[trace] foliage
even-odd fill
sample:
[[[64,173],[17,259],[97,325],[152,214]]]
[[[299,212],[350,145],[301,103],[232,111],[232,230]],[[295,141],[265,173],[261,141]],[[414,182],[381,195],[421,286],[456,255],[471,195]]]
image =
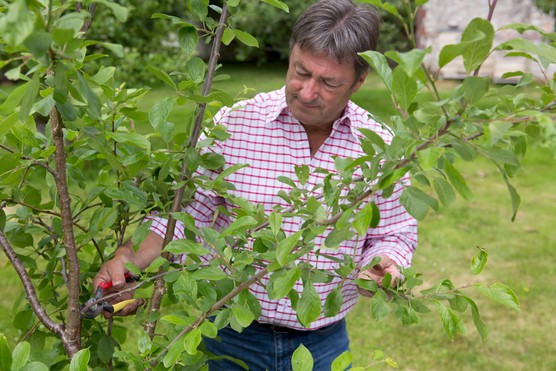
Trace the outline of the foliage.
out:
[[[289,0],[284,2],[288,8],[288,13],[267,4],[260,4],[256,2],[242,2],[230,19],[231,27],[246,31],[255,37],[259,44],[259,48],[252,48],[240,43],[232,44],[234,57],[239,61],[254,60],[258,63],[263,63],[271,61],[288,61],[290,31],[296,19],[313,1],[309,0],[297,1]],[[390,50],[405,51],[411,49],[411,44],[399,20],[390,13],[379,8],[383,21],[377,51],[384,52]],[[402,14],[406,13],[405,3],[401,0],[389,1]]]
[[[0,203],[0,245],[24,284],[26,299],[17,307],[16,324],[24,340],[0,338],[0,358],[6,367],[42,369],[109,367],[131,364],[136,368],[201,368],[210,355],[202,353],[201,336],[216,337],[219,329],[229,324],[240,331],[258,317],[258,303],[246,288],[265,275],[269,275],[268,295],[291,298],[301,322],[307,326],[319,313],[337,314],[343,298],[332,294],[321,309],[303,303],[314,299],[314,283],[330,280],[328,273],[295,259],[312,251],[316,234],[331,225],[330,245],[376,226],[380,217],[373,203],[365,201],[378,192],[387,198],[404,175],[410,173],[414,184],[405,188],[402,198],[405,208],[419,220],[432,210],[449,206],[458,195],[467,201],[473,194],[457,163],[485,157],[497,167],[511,197],[514,217],[519,205],[519,195],[511,183],[531,139],[554,131],[555,80],[535,84],[531,76],[517,70],[513,75],[521,78],[517,86],[497,86],[477,73],[492,49],[535,60],[543,70],[556,60],[555,35],[542,34],[550,43],[540,46],[519,38],[493,46],[494,29],[488,20],[476,19],[469,24],[460,43],[443,47],[439,63],[441,67],[461,56],[469,76],[447,96],[439,96],[434,79],[421,65],[429,50],[391,51],[385,55],[369,51],[362,54],[383,81],[398,113],[388,119],[395,138],[389,145],[372,132],[362,131],[361,145],[367,155],[356,159],[336,159],[336,172],[326,174],[325,184],[309,190],[304,182],[307,166],[297,167],[297,180],[282,179],[292,190],[279,194],[290,206],[266,215],[258,206],[235,196],[225,177],[238,168],[221,169],[225,159],[199,150],[228,136],[224,129],[212,121],[214,109],[234,102],[224,93],[211,88],[219,50],[215,49],[208,64],[193,55],[202,30],[218,49],[221,37],[254,46],[257,42],[249,33],[227,25],[228,5],[233,11],[240,1],[230,0],[222,7],[191,0],[185,17],[156,13],[154,17],[172,24],[185,57],[181,70],[172,76],[152,65],[151,73],[175,91],[143,113],[136,106],[148,88],[129,88],[114,79],[118,66],[97,66],[91,62],[103,57],[94,50],[122,51],[122,46],[107,40],[89,40],[90,15],[79,2],[17,0],[0,3],[0,38],[11,58],[1,63],[17,63],[6,75],[24,81],[0,104]],[[80,319],[81,304],[91,297],[91,279],[98,268],[129,235],[135,244],[145,239],[147,224],[138,225],[149,210],[185,224],[188,239],[171,242],[172,228],[167,233],[164,258],[157,259],[143,272],[127,267],[141,278],[135,296],[149,299],[151,307],[137,315],[137,323],[145,323],[147,330],[138,337],[136,350],[121,349],[127,330],[116,323],[105,330],[101,320]],[[450,338],[465,334],[461,313],[468,311],[481,338],[487,337],[486,327],[468,288],[514,310],[520,307],[511,289],[500,283],[473,283],[468,287],[455,287],[449,278],[423,289],[423,276],[409,267],[397,288],[387,278],[380,287],[373,281],[357,280],[358,285],[374,294],[368,305],[377,320],[392,310],[403,325],[415,324],[420,315],[436,312]],[[189,216],[179,211],[198,187],[209,189],[237,205],[237,219],[223,231],[197,228]],[[172,107],[195,102],[196,117],[184,119],[185,129],[168,120]],[[359,268],[350,255],[337,260],[339,281],[353,280]],[[128,7],[105,0],[96,2],[124,23],[130,13]],[[300,217],[304,222],[299,232],[287,237],[281,228],[283,218]],[[297,369],[309,369],[313,357],[302,347],[292,357]],[[487,261],[487,252],[481,249],[472,262],[472,273],[479,274]],[[368,0],[401,21],[399,10],[386,2]],[[214,179],[193,175],[199,167],[222,171]],[[199,258],[208,251],[195,237],[214,249],[213,260],[204,266]],[[35,114],[49,118],[44,134],[36,128]],[[137,129],[139,123],[149,123],[153,131],[142,135]],[[342,370],[351,355],[345,354],[334,362]],[[529,29],[544,33],[527,25],[508,25],[519,32]],[[304,282],[304,292],[291,290],[298,279]],[[186,253],[187,261],[179,264],[170,257]],[[254,240],[257,249],[241,249],[248,239]],[[378,352],[376,362],[396,363]],[[276,0],[263,1],[283,9],[286,5]],[[410,26],[416,11],[406,12]],[[207,138],[198,143],[200,130]],[[204,320],[215,315],[214,322]]]

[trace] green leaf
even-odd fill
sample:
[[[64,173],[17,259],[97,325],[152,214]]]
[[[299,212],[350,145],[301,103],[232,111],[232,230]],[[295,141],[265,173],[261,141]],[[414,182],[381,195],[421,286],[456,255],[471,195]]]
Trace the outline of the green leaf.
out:
[[[91,118],[94,120],[99,120],[101,116],[101,104],[99,96],[92,90],[84,77],[78,72],[76,72],[77,77],[79,82],[77,87],[80,93],[85,99],[87,103],[87,109]]]
[[[302,165],[295,165],[295,171],[297,178],[298,182],[302,185],[306,184],[309,178],[310,174],[310,170],[308,166],[304,164]]]
[[[34,134],[31,130],[26,127],[22,125],[13,126],[11,132],[19,141],[25,145],[36,148],[40,148],[40,145]]]
[[[372,223],[375,211],[375,203],[366,203],[361,209],[355,216],[353,220],[353,227],[360,236],[366,236],[368,230]]]
[[[456,196],[454,190],[447,181],[443,178],[435,178],[433,183],[437,194],[441,203],[446,206],[448,206],[454,201]]]
[[[117,142],[124,143],[132,144],[144,150],[147,154],[150,153],[151,148],[151,144],[147,137],[137,133],[133,132],[129,133],[123,132],[109,132],[107,136]]]
[[[285,269],[274,272],[271,276],[272,288],[272,292],[271,294],[274,299],[280,299],[286,296],[294,286],[295,283],[300,279],[302,271],[301,267],[297,266],[291,269]]]
[[[34,361],[27,363],[25,366],[20,369],[20,371],[47,371],[51,369],[48,366],[41,362],[35,361]]]
[[[249,308],[243,306],[238,304],[234,304],[232,307],[232,312],[234,316],[238,322],[241,326],[246,327],[248,326],[256,319],[254,314],[253,314]]]
[[[324,313],[326,317],[331,317],[335,316],[340,312],[343,302],[343,298],[341,290],[341,286],[338,286],[332,290],[328,295],[325,301],[324,308]]]
[[[477,275],[482,272],[483,269],[487,262],[488,258],[488,253],[483,249],[479,247],[478,246],[479,252],[479,253],[472,258],[471,267],[471,272],[473,275]]]
[[[111,51],[115,56],[119,58],[123,58],[124,56],[124,49],[122,45],[120,44],[105,42],[103,42],[99,44]]]
[[[279,242],[276,252],[276,259],[278,263],[282,266],[294,260],[296,257],[291,254],[294,248],[299,241],[303,231],[299,231],[285,238]]]
[[[393,51],[389,51],[385,53],[385,56],[397,62],[400,67],[404,70],[407,75],[411,78],[419,71],[426,55],[432,51],[431,47],[424,50],[420,49],[414,49],[410,51],[404,53]]]
[[[469,201],[474,197],[466,182],[464,178],[448,159],[445,159],[444,164],[444,169],[449,180],[452,185],[455,189],[464,199]]]
[[[188,254],[194,254],[200,256],[209,254],[209,250],[203,245],[194,241],[187,239],[180,239],[178,240],[174,240],[169,243],[164,249],[164,251],[168,251],[175,255]]]
[[[305,327],[309,327],[312,322],[319,318],[321,311],[321,302],[318,294],[316,290],[311,282],[306,282],[304,286],[303,292],[297,304],[296,311],[297,317],[300,323]]]
[[[278,0],[262,0],[262,2],[269,4],[284,11],[284,12],[289,13],[289,9],[288,5]]]
[[[208,280],[217,281],[228,278],[227,274],[224,272],[219,268],[217,267],[207,266],[201,268],[193,273],[193,277],[197,280]]]
[[[190,0],[189,2],[191,9],[195,15],[199,18],[199,20],[203,21],[207,18],[208,12],[209,0]]]
[[[221,237],[224,237],[229,235],[233,235],[236,231],[246,229],[250,227],[252,227],[258,224],[257,220],[251,216],[244,216],[235,220],[221,233]]]
[[[404,206],[409,213],[418,220],[423,220],[427,213],[429,207],[435,210],[438,210],[438,204],[437,200],[432,197],[421,190],[412,186],[410,186],[405,188],[400,199],[400,203]]]
[[[14,107],[18,106],[25,97],[28,91],[29,87],[32,83],[32,81],[24,83],[14,89],[10,93],[0,106],[0,115],[8,115],[13,113]]]
[[[514,166],[520,166],[519,162],[514,154],[509,150],[500,149],[496,148],[478,147],[478,152],[485,157],[490,159],[499,164],[506,164]]]
[[[35,23],[37,17],[37,13],[28,8],[28,1],[24,0],[18,0],[11,3],[8,10],[0,20],[0,34],[2,35],[2,39],[8,44],[15,45],[19,45],[34,31]]]
[[[302,344],[293,352],[292,359],[292,371],[305,371],[312,370],[314,365],[314,361],[310,351]]]
[[[222,43],[227,46],[228,45],[232,42],[235,37],[234,29],[226,28],[223,33],[222,39]]]
[[[511,220],[514,221],[516,217],[517,213],[520,203],[521,199],[517,191],[513,185],[510,182],[506,174],[504,174],[503,178],[509,191],[512,203],[512,212],[513,212]]]
[[[162,322],[184,327],[190,325],[192,321],[187,317],[181,314],[169,314],[160,318],[161,323]]]
[[[385,299],[385,294],[381,291],[377,291],[371,299],[371,312],[373,317],[376,321],[380,321],[388,315],[390,309]]]
[[[100,3],[106,6],[111,10],[118,21],[122,22],[126,22],[126,21],[128,17],[128,8],[125,7],[115,2],[103,0],[96,0],[96,2]]]
[[[324,243],[327,248],[336,248],[343,242],[352,239],[355,233],[351,230],[351,226],[349,224],[344,226],[343,228],[338,228],[338,223],[334,228],[329,234],[326,238]]]
[[[518,311],[520,310],[519,303],[516,296],[512,290],[508,286],[498,283],[496,283],[490,286],[487,286],[480,284],[475,285],[478,290],[484,295],[489,298],[499,303],[509,307]]]
[[[4,231],[6,222],[6,214],[4,210],[2,209],[0,209],[0,230],[3,231]],[[1,336],[0,338],[0,343],[1,341]]]
[[[545,59],[552,63],[556,63],[556,48],[548,43],[542,43],[536,44],[535,42],[521,38],[514,38],[497,46],[495,50],[521,50],[532,54]]]
[[[0,370],[9,370],[11,369],[12,361],[12,355],[10,349],[9,349],[6,336],[2,335],[0,337]],[[0,229],[3,229],[3,227],[0,223]]]
[[[147,66],[147,69],[153,74],[160,80],[166,84],[174,89],[178,89],[176,84],[173,80],[166,72],[161,69],[150,66]],[[171,98],[166,98],[169,99]]]
[[[214,323],[210,321],[203,321],[199,328],[203,336],[210,338],[216,338],[218,330]]]
[[[269,225],[274,236],[277,236],[281,229],[282,225],[282,214],[276,212],[272,212],[269,217]]]
[[[70,364],[69,371],[86,371],[90,357],[90,350],[87,348],[79,351],[72,357]]]
[[[103,363],[107,364],[113,359],[113,355],[115,350],[114,345],[112,338],[106,335],[103,335],[98,342],[97,347],[97,353],[99,358]]]
[[[31,347],[29,343],[24,341],[17,344],[12,353],[12,360],[11,371],[17,371],[23,367],[28,361],[30,355]]]
[[[179,26],[190,27],[196,27],[190,23],[189,23],[178,17],[170,15],[168,15],[160,13],[154,13],[151,17],[151,18],[156,19],[164,19],[169,20],[174,24]]]
[[[440,314],[441,320],[443,324],[445,331],[451,340],[453,340],[457,334],[465,335],[466,331],[465,327],[458,314],[452,310],[447,308],[440,302],[436,301],[435,303]]]
[[[482,65],[482,64],[488,56],[491,50],[494,38],[494,28],[490,22],[482,18],[475,18],[467,26],[462,35],[462,42],[468,42],[469,44],[462,52],[464,63],[467,73],[470,73]]]
[[[163,359],[163,365],[167,368],[172,368],[172,366],[176,363],[178,359],[184,351],[185,337],[181,337],[183,338],[178,339],[170,348],[166,354]]]
[[[257,39],[247,32],[235,29],[234,32],[236,38],[244,44],[248,46],[254,47],[258,48],[259,46]]]
[[[482,319],[480,315],[479,310],[475,302],[469,298],[468,297],[464,298],[467,300],[471,308],[472,317],[474,322],[474,324],[483,341],[485,341],[488,336],[488,329],[486,325]]]
[[[205,62],[201,58],[197,57],[192,57],[188,62],[186,66],[186,71],[188,79],[198,84],[204,81],[205,73]]]
[[[198,42],[198,38],[197,29],[191,26],[185,26],[180,29],[178,33],[178,38],[180,47],[184,52],[188,56],[193,54],[197,47]]]
[[[417,82],[414,78],[410,78],[402,68],[403,67],[396,67],[393,72],[392,81],[392,91],[395,98],[398,104],[403,111],[407,111],[417,96],[418,90]]]
[[[445,45],[441,50],[439,54],[439,59],[438,63],[440,68],[444,67],[446,65],[462,54],[467,46],[464,42],[459,44],[453,44]]]
[[[225,158],[221,155],[212,152],[208,152],[208,153],[203,154],[200,159],[201,161],[201,166],[206,169],[209,170],[217,170],[221,168],[225,165]]]
[[[381,53],[374,51],[367,51],[359,54],[378,74],[386,86],[389,91],[392,91],[392,71],[390,67],[386,58]]]
[[[52,44],[53,38],[52,34],[41,30],[32,33],[29,37],[25,39],[24,43],[34,56],[36,58],[44,64],[47,64],[47,53]]]
[[[353,361],[353,357],[350,351],[348,350],[349,351],[345,351],[337,357],[336,357],[332,363],[331,367],[331,371],[344,371],[349,368]]]
[[[167,120],[173,108],[175,102],[175,98],[167,97],[154,104],[149,113],[149,120],[151,125],[153,129],[158,130]]]
[[[464,93],[464,97],[468,102],[472,104],[478,101],[488,92],[490,85],[489,79],[485,77],[471,76],[467,76],[464,80],[462,84],[462,89]]]
[[[31,109],[34,103],[40,88],[40,73],[35,73],[26,91],[26,93],[21,103],[20,111],[19,116],[20,121],[25,122],[27,118],[31,111]]]

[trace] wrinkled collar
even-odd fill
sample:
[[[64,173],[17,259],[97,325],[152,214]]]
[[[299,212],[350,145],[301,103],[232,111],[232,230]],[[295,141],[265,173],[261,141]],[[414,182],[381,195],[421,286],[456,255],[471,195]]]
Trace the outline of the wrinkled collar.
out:
[[[273,103],[268,109],[264,122],[269,123],[277,120],[278,117],[282,114],[288,115],[293,118],[292,114],[287,105],[285,94],[285,86],[276,91],[277,95],[277,99]],[[358,130],[351,125],[352,118],[356,113],[356,106],[352,101],[348,101],[348,103],[344,109],[342,114],[334,123],[334,128],[338,129],[340,125],[346,125],[350,128],[351,132],[355,137],[359,136]]]

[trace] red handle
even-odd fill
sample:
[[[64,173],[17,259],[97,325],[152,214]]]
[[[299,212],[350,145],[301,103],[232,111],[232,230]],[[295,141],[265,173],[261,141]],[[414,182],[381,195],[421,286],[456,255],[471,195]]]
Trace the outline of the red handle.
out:
[[[108,282],[104,282],[104,281],[99,283],[98,287],[100,287],[104,290],[106,290],[110,289],[113,285],[112,281]],[[128,272],[129,273],[125,273],[124,277],[125,277],[127,283],[132,277],[132,275]]]

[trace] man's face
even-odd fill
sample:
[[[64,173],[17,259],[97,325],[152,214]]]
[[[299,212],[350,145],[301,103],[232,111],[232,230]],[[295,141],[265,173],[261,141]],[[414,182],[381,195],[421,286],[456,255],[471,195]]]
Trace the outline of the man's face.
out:
[[[292,50],[290,56],[285,88],[287,104],[294,117],[301,122],[306,129],[320,129],[329,130],[334,122],[341,114],[352,94],[357,91],[366,78],[367,73],[357,79],[353,63],[337,63],[334,59],[304,51],[295,45]]]

